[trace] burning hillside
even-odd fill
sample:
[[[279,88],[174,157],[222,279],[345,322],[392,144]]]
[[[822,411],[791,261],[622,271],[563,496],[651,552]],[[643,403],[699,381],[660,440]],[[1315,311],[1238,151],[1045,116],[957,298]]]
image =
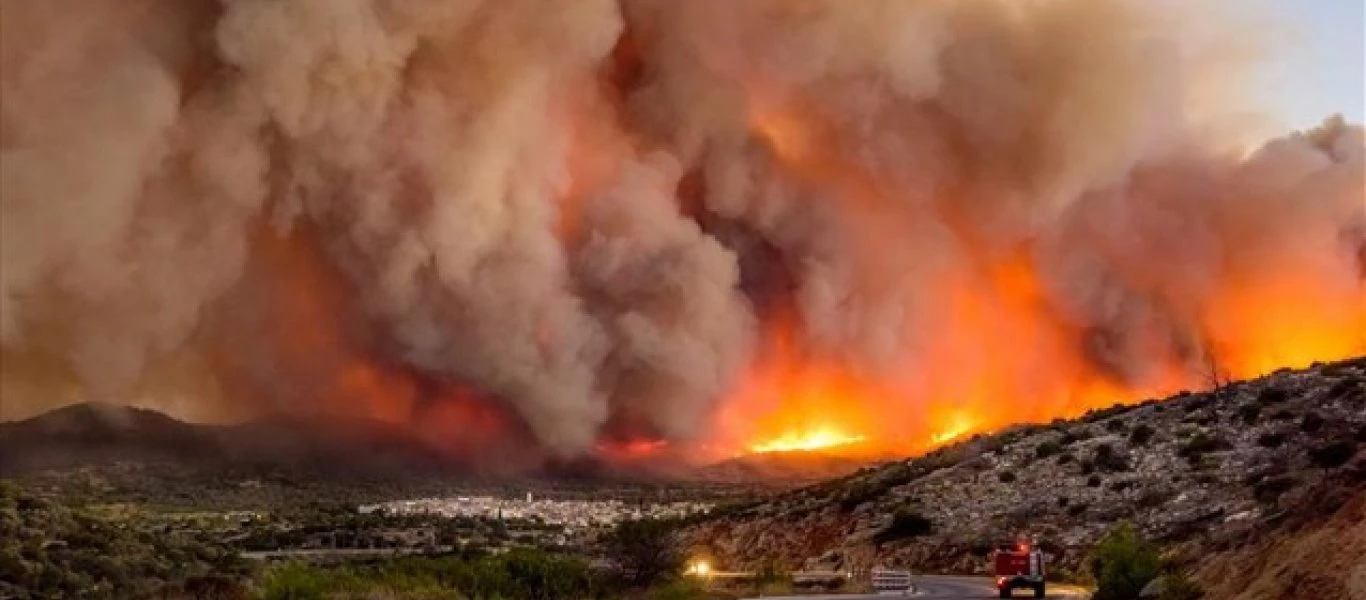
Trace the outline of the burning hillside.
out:
[[[1246,28],[1198,3],[1091,0],[992,1],[670,0],[232,0],[6,3],[0,25],[3,269],[1,273],[4,419],[83,399],[152,406],[204,421],[271,413],[348,415],[392,423],[455,455],[523,465],[588,454],[626,459],[665,454],[702,462],[752,452],[816,449],[866,455],[917,452],[971,433],[1366,352],[1366,148],[1362,128],[1336,119],[1248,150],[1228,135],[1232,100],[1246,99],[1259,48]]]

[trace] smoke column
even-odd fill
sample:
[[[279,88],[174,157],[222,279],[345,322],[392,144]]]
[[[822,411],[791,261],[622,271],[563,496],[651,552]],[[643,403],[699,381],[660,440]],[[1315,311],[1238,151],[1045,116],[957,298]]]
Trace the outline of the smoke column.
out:
[[[527,439],[541,456],[572,457],[645,439],[726,454],[771,437],[824,428],[911,452],[952,433],[1051,418],[1216,381],[1366,352],[1366,146],[1362,128],[1331,117],[1318,129],[1277,138],[1249,151],[1240,141],[1256,61],[1274,46],[1263,25],[1198,4],[1122,0],[746,0],[291,0],[4,1],[0,30],[0,148],[3,419],[85,399],[161,407],[194,419],[230,419],[270,413],[355,415],[407,424],[427,438],[463,453],[483,439]]]

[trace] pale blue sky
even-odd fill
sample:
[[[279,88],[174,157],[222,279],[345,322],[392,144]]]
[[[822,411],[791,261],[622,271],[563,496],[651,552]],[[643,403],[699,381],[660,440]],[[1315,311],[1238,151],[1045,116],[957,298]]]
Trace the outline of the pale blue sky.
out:
[[[1313,126],[1330,114],[1341,113],[1350,121],[1360,123],[1366,110],[1366,11],[1363,0],[1256,0],[1267,5],[1274,15],[1290,28],[1293,42],[1277,50],[1264,97],[1279,120],[1292,127],[1301,128]],[[1247,0],[1225,0],[1232,3]]]

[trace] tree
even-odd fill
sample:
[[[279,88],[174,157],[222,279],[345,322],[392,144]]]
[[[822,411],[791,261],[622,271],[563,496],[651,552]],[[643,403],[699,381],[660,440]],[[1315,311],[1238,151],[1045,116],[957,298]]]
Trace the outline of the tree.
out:
[[[1108,533],[1097,546],[1090,559],[1090,568],[1098,586],[1092,600],[1134,600],[1146,585],[1160,574],[1161,567],[1158,549],[1140,537],[1129,523],[1121,523]]]
[[[604,546],[607,553],[621,568],[628,582],[635,585],[646,586],[668,579],[680,573],[683,565],[683,556],[675,539],[672,524],[659,520],[643,519],[620,522],[605,538]]]
[[[1207,350],[1204,352],[1205,372],[1205,378],[1214,398],[1222,398],[1229,383],[1229,377],[1226,371],[1222,369],[1218,360],[1212,351]]]

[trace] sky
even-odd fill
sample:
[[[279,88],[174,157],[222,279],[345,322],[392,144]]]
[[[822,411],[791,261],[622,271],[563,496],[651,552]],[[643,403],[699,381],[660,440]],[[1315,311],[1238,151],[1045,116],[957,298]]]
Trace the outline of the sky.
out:
[[[1351,122],[1361,123],[1366,109],[1366,11],[1363,0],[1261,0],[1291,31],[1291,42],[1278,49],[1269,69],[1265,97],[1276,118],[1287,126],[1299,129],[1315,126],[1332,113],[1341,113]]]

